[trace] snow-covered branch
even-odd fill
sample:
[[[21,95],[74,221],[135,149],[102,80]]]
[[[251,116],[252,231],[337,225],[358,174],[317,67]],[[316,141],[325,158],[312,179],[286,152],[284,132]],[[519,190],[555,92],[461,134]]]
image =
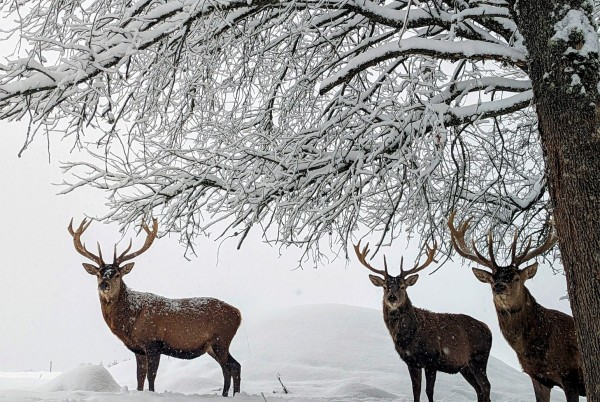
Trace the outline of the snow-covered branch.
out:
[[[536,122],[531,112],[532,89],[525,64],[527,53],[506,4],[496,1],[469,2],[448,0],[374,2],[369,0],[143,0],[133,3],[116,0],[64,4],[58,0],[3,4],[2,11],[19,21],[11,33],[22,33],[20,51],[0,66],[0,119],[31,118],[32,125],[60,132],[90,152],[91,161],[65,165],[71,178],[65,192],[93,185],[108,192],[112,218],[125,225],[145,214],[162,215],[164,228],[181,233],[182,241],[190,242],[200,233],[236,234],[241,243],[251,228],[258,228],[265,237],[287,244],[300,244],[317,253],[323,238],[344,249],[359,228],[378,234],[381,245],[407,230],[428,237],[442,237],[448,211],[459,206],[504,223],[517,219],[543,219],[547,198]],[[97,138],[84,135],[92,128],[104,133]]]

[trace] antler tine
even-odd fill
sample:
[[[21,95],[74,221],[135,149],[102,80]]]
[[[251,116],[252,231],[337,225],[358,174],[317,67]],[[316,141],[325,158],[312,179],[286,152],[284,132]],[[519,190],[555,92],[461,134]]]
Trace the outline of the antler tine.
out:
[[[476,258],[472,259],[472,260],[481,264],[493,270],[494,272],[496,269],[496,265],[494,264],[481,254],[477,248],[476,247],[474,240],[472,240],[472,246],[471,246],[475,254]]]
[[[380,270],[373,267],[365,260],[369,252],[368,248],[369,244],[365,245],[361,253],[360,246],[361,241],[359,241],[357,245],[353,245],[356,254],[360,263],[365,267],[373,272],[378,274],[384,277],[387,277],[387,264],[385,260],[385,255],[384,260],[385,271]]]
[[[472,259],[472,255],[466,244],[464,239],[466,230],[468,229],[471,218],[469,218],[465,221],[461,223],[457,230],[454,225],[454,220],[456,211],[453,210],[450,215],[448,221],[448,225],[451,235],[451,242],[456,251],[462,256],[466,258]]]
[[[405,277],[409,275],[414,274],[424,269],[434,261],[434,257],[437,250],[437,243],[435,240],[431,248],[428,244],[425,245],[427,249],[427,257],[426,261],[422,264],[418,266],[418,260],[413,268],[406,271],[402,271],[401,276]]]
[[[73,224],[73,219],[75,218],[71,218],[68,228],[67,228],[69,233],[73,236],[75,235],[75,233],[72,226]]]
[[[73,218],[72,218],[68,227],[68,232],[72,235],[73,239],[74,246],[77,252],[83,256],[91,260],[100,266],[103,265],[103,261],[101,255],[97,256],[92,253],[86,249],[85,244],[82,244],[81,240],[81,236],[89,226],[92,221],[88,221],[84,218],[80,224],[77,230],[73,230]]]
[[[75,232],[72,227],[73,221],[74,218],[72,218],[69,225],[68,229],[69,233],[73,236],[77,234],[81,235],[89,226],[92,222],[91,220],[87,222],[87,218],[84,218]]]
[[[493,234],[491,229],[490,231],[489,229],[487,238],[488,252],[490,259],[490,261],[494,267],[498,266],[496,262],[495,257],[493,245]]]
[[[132,246],[132,239],[131,237],[128,245],[127,248],[123,251],[119,257],[117,257],[117,246],[115,243],[114,250],[114,264],[117,264],[118,261],[129,252]]]
[[[387,278],[388,274],[387,262],[385,254],[383,257],[384,259],[384,269],[385,275]]]
[[[144,223],[142,223],[142,227],[147,234],[147,236],[143,246],[138,250],[130,254],[127,254],[131,248],[132,240],[124,252],[116,258],[114,264],[118,265],[126,261],[136,257],[146,251],[152,244],[156,237],[158,233],[158,222],[156,218],[152,218],[153,225],[152,230]],[[116,250],[115,253],[116,256]]]
[[[513,264],[518,266],[524,262],[534,258],[544,253],[553,247],[558,239],[552,227],[550,232],[547,236],[543,244],[531,251],[529,251],[531,244],[531,236],[529,239],[528,245],[522,253],[515,257],[513,257]]]
[[[99,242],[97,242],[98,254],[98,258],[100,259],[101,263],[101,265],[104,265],[101,249]]]
[[[528,253],[531,247],[531,237],[529,237],[528,242],[524,250],[520,254],[520,255],[516,257],[517,259],[518,260],[520,256],[524,255]]]
[[[454,220],[456,213],[454,209],[450,214],[448,221],[448,226],[451,233],[451,243],[458,254],[465,258],[469,259],[487,267],[495,271],[497,266],[494,262],[489,260],[481,255],[475,246],[474,242],[472,242],[472,250],[467,245],[465,239],[466,230],[469,228],[469,224],[472,219],[471,217],[461,223],[457,230],[454,225]]]
[[[518,236],[518,230],[516,227],[515,232],[515,233],[513,237],[513,241],[511,245],[511,259],[513,262],[515,261],[517,244]]]

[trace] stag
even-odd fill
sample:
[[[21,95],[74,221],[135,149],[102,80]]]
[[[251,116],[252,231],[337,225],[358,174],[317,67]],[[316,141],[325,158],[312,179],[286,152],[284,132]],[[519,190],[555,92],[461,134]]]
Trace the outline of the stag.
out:
[[[550,402],[551,387],[558,386],[564,390],[567,402],[575,402],[579,400],[579,395],[585,396],[585,386],[583,381],[582,360],[577,342],[573,318],[561,312],[543,307],[535,299],[525,285],[525,281],[534,277],[539,263],[535,262],[523,268],[518,267],[553,248],[557,238],[552,230],[542,244],[531,250],[531,238],[522,253],[517,254],[518,231],[516,229],[511,247],[511,263],[503,267],[497,264],[494,251],[492,231],[488,231],[487,242],[489,258],[484,257],[477,249],[474,242],[468,247],[465,237],[471,219],[467,219],[456,228],[454,224],[455,210],[450,215],[448,222],[453,247],[461,256],[489,268],[491,272],[482,269],[472,268],[474,274],[479,281],[490,284],[492,288],[493,300],[502,334],[514,350],[523,369],[531,378],[537,402]]]
[[[387,263],[384,255],[384,270],[376,269],[367,262],[368,243],[361,252],[359,242],[354,248],[359,261],[365,267],[380,276],[368,275],[374,286],[383,287],[383,313],[384,321],[392,338],[397,352],[408,367],[412,385],[414,401],[420,402],[422,372],[424,368],[426,381],[426,393],[429,402],[433,402],[434,387],[437,371],[453,374],[460,373],[475,390],[478,402],[490,402],[490,384],[487,377],[486,371],[492,340],[491,333],[487,325],[469,316],[461,314],[437,313],[414,307],[407,294],[407,287],[414,285],[419,277],[416,273],[424,269],[433,261],[437,247],[435,243],[431,248],[427,245],[427,260],[419,266],[418,261],[412,269],[404,271],[401,263],[399,276],[388,275]]]
[[[118,256],[115,244],[113,263],[104,263],[99,243],[98,256],[87,250],[80,238],[92,222],[84,219],[75,231],[72,219],[68,229],[77,252],[96,264],[82,263],[88,273],[97,277],[102,314],[111,331],[135,354],[137,366],[137,389],[142,392],[147,375],[150,392],[155,390],[155,381],[161,354],[183,359],[192,359],[207,353],[221,365],[224,381],[222,396],[227,396],[233,377],[233,393],[240,393],[241,365],[229,354],[229,346],[241,322],[241,315],[238,309],[222,301],[212,298],[169,299],[151,293],[139,292],[129,289],[123,281],[123,276],[129,273],[134,266],[133,262],[122,264],[144,253],[152,244],[158,233],[158,220],[153,219],[152,230],[143,222],[142,227],[147,235],[143,246],[135,252],[130,252],[133,242]]]

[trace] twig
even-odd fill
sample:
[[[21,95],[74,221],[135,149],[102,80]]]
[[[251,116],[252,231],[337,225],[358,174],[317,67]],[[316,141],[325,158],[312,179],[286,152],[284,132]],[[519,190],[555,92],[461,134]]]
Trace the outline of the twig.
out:
[[[288,391],[284,384],[282,383],[281,376],[278,372],[277,374],[277,378],[279,381],[282,387],[285,394],[288,394]]]

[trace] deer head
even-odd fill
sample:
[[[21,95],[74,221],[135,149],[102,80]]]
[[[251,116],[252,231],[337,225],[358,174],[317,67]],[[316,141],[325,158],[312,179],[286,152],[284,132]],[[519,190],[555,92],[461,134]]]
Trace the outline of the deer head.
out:
[[[525,281],[534,277],[539,263],[535,262],[523,268],[519,268],[522,264],[544,253],[553,247],[556,242],[557,238],[552,229],[543,243],[531,251],[531,237],[523,251],[517,255],[518,230],[515,230],[513,241],[511,245],[511,263],[505,266],[498,265],[495,259],[492,232],[488,231],[487,244],[489,258],[484,257],[477,249],[473,241],[470,247],[466,244],[465,237],[471,218],[461,223],[457,229],[454,224],[455,212],[454,210],[447,221],[451,234],[452,245],[459,255],[476,262],[490,269],[491,272],[476,268],[472,268],[474,274],[478,280],[491,285],[495,304],[499,309],[510,310],[521,307],[527,291],[524,285]]]
[[[418,281],[418,276],[416,273],[422,270],[432,262],[437,248],[435,241],[431,249],[427,244],[427,260],[422,264],[418,266],[418,261],[413,268],[406,271],[403,270],[403,258],[401,259],[400,270],[400,275],[396,276],[389,275],[387,267],[387,262],[384,255],[384,270],[376,269],[367,262],[367,256],[369,252],[368,244],[360,251],[360,242],[353,247],[360,263],[369,270],[379,275],[369,275],[370,280],[375,286],[384,288],[384,303],[389,309],[394,310],[400,308],[406,304],[408,300],[408,296],[406,291],[407,287],[414,285]]]
[[[78,253],[94,262],[96,264],[83,263],[83,267],[88,273],[97,277],[98,283],[98,290],[101,297],[106,301],[114,300],[118,296],[123,284],[122,277],[130,272],[134,266],[133,262],[122,265],[125,261],[133,259],[147,250],[152,244],[158,233],[158,222],[154,217],[152,230],[143,222],[142,227],[147,235],[144,245],[139,250],[130,253],[132,245],[131,239],[128,246],[120,255],[117,255],[117,248],[115,243],[114,250],[113,263],[105,263],[103,259],[101,249],[98,242],[98,255],[96,255],[86,249],[85,245],[81,241],[81,236],[89,226],[92,221],[83,220],[77,229],[73,231],[73,220],[71,220],[68,229],[73,238],[74,247]]]

